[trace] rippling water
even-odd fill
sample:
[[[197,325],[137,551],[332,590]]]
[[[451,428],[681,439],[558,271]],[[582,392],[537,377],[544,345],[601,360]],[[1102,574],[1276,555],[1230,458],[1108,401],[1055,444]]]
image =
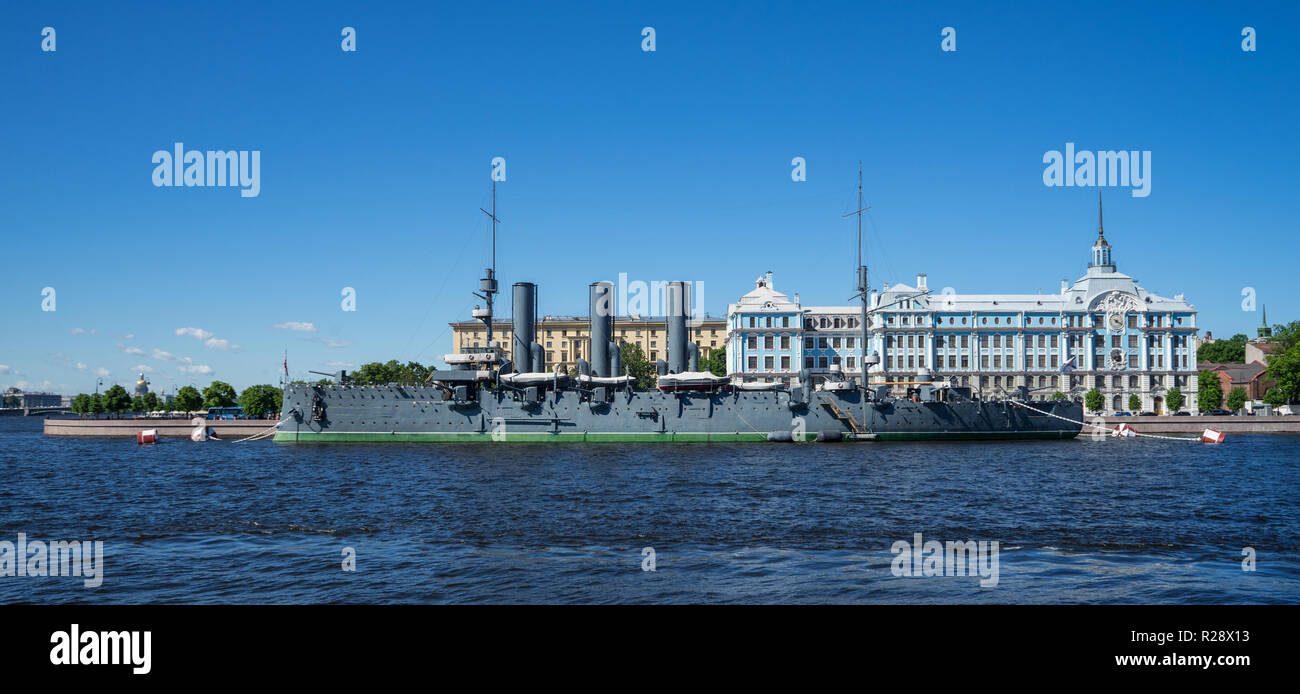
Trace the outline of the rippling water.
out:
[[[922,603],[1292,603],[1300,601],[1300,435],[1240,435],[1219,446],[1154,440],[988,443],[665,445],[289,445],[171,440],[144,448],[127,439],[43,437],[39,418],[0,417],[0,540],[104,540],[104,585],[88,589],[75,577],[0,577],[0,602],[213,603],[555,602]],[[975,577],[893,577],[890,546],[917,533],[938,541],[999,541],[999,584],[983,589]],[[356,548],[356,572],[341,571],[343,547]],[[1257,571],[1242,571],[1243,547],[1256,550]],[[657,571],[642,571],[643,547],[654,547]]]

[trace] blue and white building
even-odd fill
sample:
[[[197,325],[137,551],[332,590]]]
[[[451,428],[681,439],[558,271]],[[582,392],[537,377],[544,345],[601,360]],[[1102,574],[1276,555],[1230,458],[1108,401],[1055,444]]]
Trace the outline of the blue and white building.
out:
[[[1095,386],[1104,394],[1107,412],[1128,411],[1130,395],[1137,395],[1143,411],[1165,412],[1168,392],[1177,386],[1184,396],[1183,409],[1197,412],[1197,311],[1180,293],[1168,298],[1141,288],[1132,277],[1119,272],[1101,224],[1085,274],[1072,283],[1063,282],[1057,294],[960,294],[950,291],[931,293],[925,274],[918,275],[915,286],[896,284],[871,293],[870,351],[881,358],[867,374],[872,384],[911,381],[922,372],[992,397],[1026,385],[1034,399],[1047,399],[1058,391],[1078,396]],[[823,376],[836,362],[850,378],[859,372],[862,355],[857,306],[803,306],[771,288],[771,273],[765,274],[750,293],[728,308],[728,369],[736,380],[796,382],[801,367]]]

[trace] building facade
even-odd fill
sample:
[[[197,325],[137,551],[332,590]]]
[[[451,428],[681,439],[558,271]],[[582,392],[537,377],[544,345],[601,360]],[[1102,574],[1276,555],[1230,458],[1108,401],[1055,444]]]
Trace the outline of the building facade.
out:
[[[537,322],[535,339],[544,349],[546,371],[553,371],[558,365],[564,371],[573,372],[578,358],[590,358],[590,339],[588,319],[584,316],[563,317],[546,315]],[[634,344],[640,346],[648,361],[653,364],[657,358],[667,358],[667,328],[665,319],[637,316],[615,317],[613,335],[614,341],[619,344]],[[725,344],[726,325],[722,319],[706,316],[701,319],[687,319],[688,339],[699,344],[701,360],[708,358],[712,352]],[[456,353],[463,353],[465,348],[486,347],[486,331],[482,322],[472,320],[450,323],[453,333],[453,348]],[[509,353],[511,321],[494,321],[494,338],[501,346],[506,358],[511,358]]]
[[[1177,386],[1185,398],[1182,409],[1197,412],[1197,343],[1196,310],[1181,294],[1168,298],[1151,293],[1117,270],[1101,224],[1085,274],[1072,284],[1063,283],[1059,294],[982,294],[930,293],[925,275],[918,275],[916,285],[896,284],[871,293],[870,340],[867,350],[881,359],[867,371],[871,384],[905,383],[922,374],[974,389],[988,398],[1012,393],[1019,386],[1029,387],[1031,399],[1048,399],[1058,391],[1077,397],[1095,386],[1104,395],[1106,412],[1128,411],[1129,396],[1137,395],[1144,411],[1165,412],[1168,392]],[[858,375],[863,354],[857,306],[803,307],[773,291],[770,274],[728,311],[729,372],[738,380],[779,380],[791,383],[800,369],[767,368],[786,353],[766,349],[767,317],[798,316],[789,335],[801,351],[790,351],[791,363],[811,370],[815,380],[836,363],[850,378]]]

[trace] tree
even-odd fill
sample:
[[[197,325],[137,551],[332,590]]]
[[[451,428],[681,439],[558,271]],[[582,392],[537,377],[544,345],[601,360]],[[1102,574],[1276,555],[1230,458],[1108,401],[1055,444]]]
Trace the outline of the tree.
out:
[[[636,387],[643,389],[651,389],[655,387],[657,380],[657,374],[654,366],[646,360],[643,350],[639,345],[631,343],[624,343],[621,347],[622,363],[627,374],[633,376],[636,380]]]
[[[1051,397],[1052,400],[1057,401],[1065,401],[1069,399],[1067,395],[1060,391],[1055,391]]]
[[[1289,351],[1298,344],[1300,344],[1300,321],[1293,321],[1284,325],[1281,324],[1274,326],[1272,342],[1279,345],[1279,351],[1284,353]]]
[[[106,391],[103,396],[103,403],[104,411],[115,414],[125,412],[130,407],[131,401],[127,391],[120,385],[115,384]]]
[[[1094,387],[1085,394],[1085,404],[1088,410],[1094,412],[1100,412],[1103,408],[1105,403],[1103,395],[1098,389]]]
[[[144,410],[150,412],[159,409],[159,400],[157,395],[152,392],[147,392],[142,398],[142,403]]]
[[[1141,398],[1136,394],[1130,394],[1127,405],[1130,411],[1140,411],[1142,405]]]
[[[1294,344],[1284,352],[1275,353],[1268,358],[1267,374],[1274,381],[1278,396],[1287,403],[1295,403],[1300,401],[1300,343]]]
[[[235,405],[237,400],[235,389],[230,384],[220,381],[214,381],[209,386],[203,389],[203,401],[202,405],[205,407],[227,407]]]
[[[1166,404],[1171,411],[1176,412],[1180,410],[1184,404],[1184,396],[1180,388],[1174,387],[1169,390],[1166,397]]]
[[[700,366],[702,371],[708,372],[718,376],[726,376],[726,346],[712,349],[707,359],[701,361]]]
[[[1201,412],[1221,408],[1223,397],[1222,387],[1216,371],[1205,370],[1198,373],[1198,406]]]
[[[1248,398],[1246,390],[1239,386],[1232,389],[1227,398],[1227,409],[1234,412],[1241,410],[1244,406]]]
[[[396,360],[390,360],[386,363],[372,362],[364,364],[350,375],[350,381],[358,385],[381,385],[397,383],[415,384],[424,383],[431,372],[432,368],[410,360],[404,366]],[[517,370],[527,370],[527,365],[516,365]]]
[[[1285,396],[1282,393],[1277,387],[1271,387],[1265,394],[1263,399],[1265,403],[1274,407],[1278,407],[1287,404]]]
[[[282,406],[283,392],[280,388],[267,384],[249,386],[239,396],[239,403],[243,408],[244,414],[252,418],[262,418],[270,414],[279,412]]]
[[[96,393],[90,397],[90,412],[93,414],[98,415],[105,412],[105,406],[104,404],[103,395]]]
[[[144,412],[145,410],[143,398],[141,396],[137,396],[131,399],[130,408],[132,412]]]
[[[195,387],[186,385],[182,387],[178,390],[173,403],[177,409],[188,412],[199,409],[202,405],[203,401],[202,397],[199,392]]]
[[[1197,351],[1200,360],[1216,363],[1234,362],[1239,363],[1244,362],[1244,349],[1248,339],[1245,334],[1238,334],[1227,340],[1218,340],[1214,342],[1201,345]]]
[[[71,407],[73,412],[79,414],[88,414],[90,411],[90,398],[86,393],[81,393],[74,397]]]

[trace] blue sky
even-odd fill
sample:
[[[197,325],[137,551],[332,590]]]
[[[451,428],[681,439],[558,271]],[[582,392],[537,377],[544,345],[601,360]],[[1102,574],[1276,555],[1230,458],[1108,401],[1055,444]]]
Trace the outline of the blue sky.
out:
[[[1097,188],[1044,186],[1042,157],[1048,150],[1151,150],[1151,195],[1137,199],[1125,188],[1105,188],[1106,226],[1119,268],[1159,294],[1185,293],[1214,334],[1253,333],[1261,314],[1242,310],[1242,288],[1251,287],[1273,323],[1300,318],[1291,275],[1297,256],[1297,14],[1293,3],[1018,4],[993,14],[977,3],[311,3],[83,3],[7,4],[0,23],[4,166],[0,168],[0,220],[5,262],[0,278],[0,384],[88,393],[98,377],[126,384],[145,366],[157,388],[224,379],[238,387],[276,381],[286,349],[293,375],[392,358],[430,363],[451,348],[449,321],[468,317],[476,281],[486,263],[490,160],[505,157],[507,180],[498,187],[501,283],[539,282],[542,313],[585,314],[587,284],[598,279],[701,280],[708,312],[718,315],[768,269],[778,288],[813,304],[842,303],[851,295],[854,210],[857,162],[864,161],[869,262],[875,286],[928,273],[930,286],[974,293],[1052,291],[1083,272],[1096,228]],[[152,155],[177,142],[195,150],[260,150],[260,195],[244,199],[235,188],[154,187]],[[342,27],[356,27],[357,52],[341,51]],[[957,29],[957,51],[939,50],[945,25]],[[807,181],[791,181],[792,157],[806,159]],[[342,312],[340,291],[356,288],[356,312]],[[40,51],[45,26],[56,28],[56,52]],[[1257,31],[1257,51],[1240,49],[1245,26]],[[656,51],[640,50],[645,26],[655,27]],[[56,288],[56,311],[40,310],[46,286]],[[310,322],[315,332],[275,327]]]

